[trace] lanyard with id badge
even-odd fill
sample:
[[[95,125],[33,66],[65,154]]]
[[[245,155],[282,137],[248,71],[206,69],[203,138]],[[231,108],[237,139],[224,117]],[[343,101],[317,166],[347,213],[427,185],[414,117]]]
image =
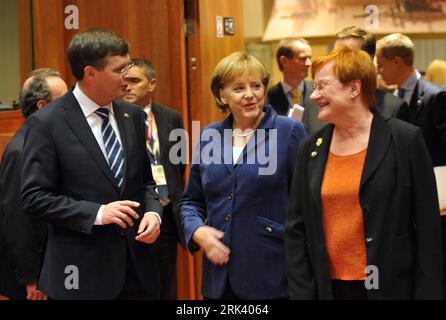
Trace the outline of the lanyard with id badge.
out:
[[[156,190],[160,199],[160,201],[163,206],[167,205],[171,201],[168,197],[168,191],[164,168],[161,164],[160,161],[159,143],[158,134],[156,123],[153,119],[153,114],[149,111],[147,120],[148,126],[148,133],[146,143],[147,148],[149,157],[151,162],[152,175],[157,185]]]

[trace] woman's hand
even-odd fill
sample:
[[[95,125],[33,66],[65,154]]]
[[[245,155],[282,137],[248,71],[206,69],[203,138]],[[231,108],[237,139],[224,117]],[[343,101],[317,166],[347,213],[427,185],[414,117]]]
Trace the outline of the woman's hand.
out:
[[[206,226],[201,227],[197,228],[192,237],[195,242],[203,249],[205,253],[207,258],[214,264],[218,265],[222,265],[228,262],[230,249],[219,240],[223,238],[224,233],[212,227]]]

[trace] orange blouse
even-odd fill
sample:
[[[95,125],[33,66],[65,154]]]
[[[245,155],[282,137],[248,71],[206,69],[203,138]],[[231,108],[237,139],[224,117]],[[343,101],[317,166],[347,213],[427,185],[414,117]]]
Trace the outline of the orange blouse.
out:
[[[366,279],[365,269],[366,267],[366,256],[363,219],[359,198],[359,187],[367,149],[358,153],[346,156],[338,156],[330,152],[327,161],[321,190],[322,210],[322,221],[331,275],[331,279],[348,280],[362,280]]]

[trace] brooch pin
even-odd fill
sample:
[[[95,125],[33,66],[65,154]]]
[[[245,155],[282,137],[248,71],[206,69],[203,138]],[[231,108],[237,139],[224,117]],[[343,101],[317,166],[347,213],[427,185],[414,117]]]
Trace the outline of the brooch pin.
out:
[[[323,142],[323,138],[318,138],[316,142],[316,146],[319,147]]]
[[[318,153],[315,151],[314,150],[311,154],[311,156],[312,158],[316,157]]]
[[[128,113],[125,113],[123,114],[124,118],[129,119],[130,117]]]

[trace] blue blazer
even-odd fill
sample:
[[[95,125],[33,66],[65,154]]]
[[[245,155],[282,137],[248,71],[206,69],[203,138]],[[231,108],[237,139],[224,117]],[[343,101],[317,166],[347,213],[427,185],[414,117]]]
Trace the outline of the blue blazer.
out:
[[[221,298],[228,280],[237,296],[244,299],[264,299],[287,298],[288,294],[285,266],[284,243],[284,225],[289,193],[299,141],[306,136],[306,131],[300,122],[279,115],[269,106],[265,106],[265,115],[261,122],[257,131],[243,150],[243,160],[239,159],[236,164],[232,164],[232,115],[221,121],[206,127],[201,133],[199,147],[196,151],[194,159],[196,163],[191,166],[189,181],[181,202],[186,241],[192,253],[198,249],[191,236],[199,226],[209,225],[225,233],[222,242],[231,249],[229,262],[221,266],[214,265],[204,256],[203,261],[203,276],[202,283],[203,295],[208,298],[215,299]],[[269,163],[271,171],[261,175],[258,169],[265,169],[269,166],[262,159],[262,155],[275,155],[277,159]],[[206,155],[210,155],[214,159],[213,163]],[[210,134],[214,139],[207,139]],[[214,147],[214,152],[209,151]],[[260,153],[260,157],[255,154]]]

